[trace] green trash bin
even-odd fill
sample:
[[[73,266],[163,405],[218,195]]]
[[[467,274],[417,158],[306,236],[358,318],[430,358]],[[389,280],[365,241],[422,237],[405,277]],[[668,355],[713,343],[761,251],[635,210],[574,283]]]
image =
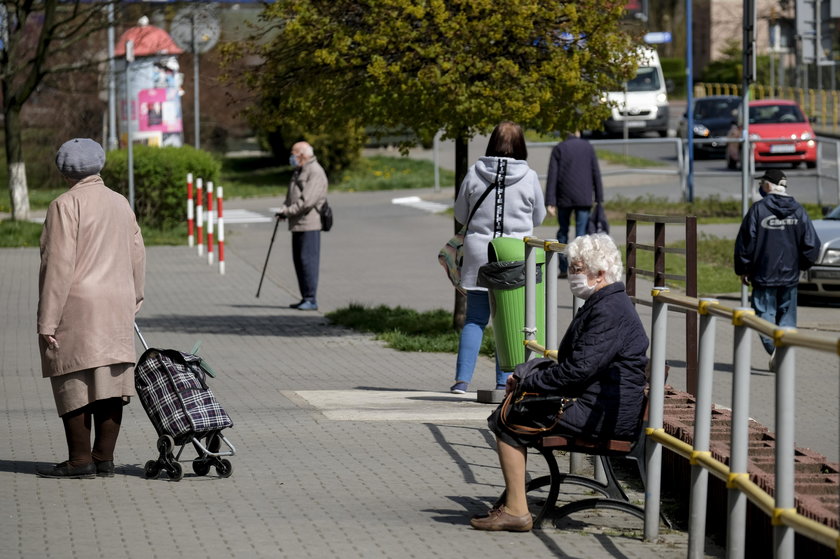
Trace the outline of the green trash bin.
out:
[[[525,316],[525,243],[520,239],[506,237],[500,237],[491,241],[488,246],[488,264],[479,268],[477,285],[488,288],[490,300],[491,315],[499,364],[502,371],[512,372],[517,364],[525,362],[524,332]],[[545,260],[544,250],[535,248],[537,265],[537,279],[535,299],[536,309],[536,340],[541,345],[545,345],[545,306],[544,285],[542,278]]]

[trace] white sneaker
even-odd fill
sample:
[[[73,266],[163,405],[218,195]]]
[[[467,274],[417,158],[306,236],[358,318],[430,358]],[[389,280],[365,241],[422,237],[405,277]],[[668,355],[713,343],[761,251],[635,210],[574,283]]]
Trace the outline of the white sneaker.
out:
[[[776,367],[776,352],[775,349],[771,355],[769,362],[768,367],[771,372],[777,372]]]

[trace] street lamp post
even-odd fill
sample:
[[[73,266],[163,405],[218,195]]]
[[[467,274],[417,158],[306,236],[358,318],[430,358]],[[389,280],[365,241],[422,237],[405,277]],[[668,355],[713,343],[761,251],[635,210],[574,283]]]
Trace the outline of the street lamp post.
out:
[[[135,208],[133,158],[133,130],[132,115],[134,104],[132,96],[131,79],[131,64],[134,60],[134,42],[130,40],[125,43],[126,69],[126,99],[127,141],[128,175],[129,203],[133,212]]]

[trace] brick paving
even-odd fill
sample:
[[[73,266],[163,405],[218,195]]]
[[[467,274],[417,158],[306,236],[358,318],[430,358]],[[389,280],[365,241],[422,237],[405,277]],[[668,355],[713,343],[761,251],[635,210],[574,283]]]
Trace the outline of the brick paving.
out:
[[[642,522],[615,511],[576,516],[557,527],[526,534],[476,532],[468,527],[468,518],[493,502],[502,489],[501,475],[483,418],[491,408],[447,393],[454,369],[453,354],[396,352],[368,336],[330,325],[323,313],[355,302],[427,309],[452,307],[452,294],[434,257],[452,228],[449,219],[389,203],[398,193],[331,194],[337,227],[323,236],[319,313],[286,309],[297,297],[288,233],[279,230],[260,298],[254,298],[271,232],[271,223],[231,225],[226,232],[226,275],[221,276],[187,246],[148,248],[147,299],[137,320],[150,345],[188,350],[201,339],[201,352],[220,373],[211,385],[236,425],[225,432],[237,449],[231,478],[194,476],[188,462],[181,482],[144,479],[142,465],[156,455],[154,430],[136,399],[127,409],[117,450],[115,479],[53,480],[35,477],[35,467],[66,459],[64,436],[46,379],[41,380],[35,332],[38,256],[37,249],[0,249],[0,426],[6,442],[0,452],[0,544],[6,557],[69,557],[117,555],[129,557],[499,557],[522,556],[596,558],[686,557],[687,533],[663,530],[660,542],[641,541]],[[836,448],[836,358],[802,354],[804,396],[816,402],[801,408],[805,432],[820,430],[813,442]],[[343,411],[316,407],[307,396],[340,390],[348,402]],[[491,360],[481,359],[472,388],[489,388],[494,379]],[[773,377],[761,372],[756,341],[756,399],[762,404]],[[266,211],[275,200],[230,200],[225,207]],[[404,410],[382,406],[383,392],[403,397]],[[720,328],[720,363],[731,357],[726,329]],[[570,314],[568,293],[560,289],[560,325]],[[729,373],[723,364],[719,392],[725,401]],[[544,470],[538,455],[530,464],[534,476]],[[677,362],[669,379],[679,387],[681,372]],[[707,545],[708,557],[723,557],[719,546]],[[680,343],[677,337],[668,353],[678,361]],[[553,227],[540,227],[538,236],[553,237]],[[647,309],[639,308],[646,327],[651,323]],[[353,409],[366,411],[365,420],[354,419]],[[429,191],[420,193],[427,198],[446,197]],[[821,410],[833,415],[821,420]]]

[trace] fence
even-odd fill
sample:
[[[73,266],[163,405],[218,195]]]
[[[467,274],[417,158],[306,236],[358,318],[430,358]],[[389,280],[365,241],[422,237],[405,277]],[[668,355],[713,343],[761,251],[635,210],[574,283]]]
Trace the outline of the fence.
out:
[[[815,128],[824,133],[831,134],[840,134],[840,92],[836,90],[824,90],[796,88],[783,86],[773,87],[753,83],[750,88],[750,98],[754,100],[773,98],[787,99],[796,101],[808,115],[816,118]],[[741,96],[741,86],[733,84],[711,83],[704,83],[700,82],[695,84],[694,90],[697,97],[713,95],[730,95]]]
[[[840,337],[832,339],[782,328],[754,316],[750,308],[727,308],[716,301],[672,294],[668,289],[656,287],[652,291],[650,406],[646,453],[647,470],[644,537],[650,539],[658,538],[663,448],[667,448],[690,461],[692,472],[688,558],[703,558],[709,472],[726,482],[728,490],[727,555],[729,559],[743,558],[745,552],[747,499],[771,519],[774,535],[774,553],[776,558],[789,559],[794,558],[794,534],[798,533],[833,549],[840,556],[840,532],[799,514],[795,507],[794,476],[795,347],[805,347],[840,355]],[[663,427],[666,347],[668,334],[667,317],[670,306],[700,314],[700,334],[697,388],[692,446],[666,433]],[[777,348],[775,479],[775,499],[751,480],[748,472],[749,388],[751,369],[751,335],[754,331],[772,338]],[[709,448],[710,441],[716,317],[729,319],[734,329],[733,362],[732,411],[729,466],[713,458]],[[547,273],[543,274],[546,292],[546,347],[555,347],[557,336],[556,273],[551,273],[552,253],[563,251],[566,245],[527,236],[524,240],[526,269],[524,331],[527,360],[534,353],[556,359],[558,353],[536,344],[536,254],[534,247],[546,250]]]

